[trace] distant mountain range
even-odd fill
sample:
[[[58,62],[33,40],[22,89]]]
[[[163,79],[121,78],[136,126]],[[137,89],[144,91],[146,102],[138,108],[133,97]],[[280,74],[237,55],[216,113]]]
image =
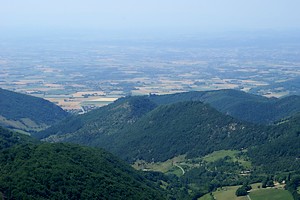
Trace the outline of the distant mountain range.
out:
[[[8,128],[17,131],[30,133],[39,131],[44,129],[58,122],[68,116],[68,113],[59,107],[52,103],[43,99],[2,89],[0,87],[0,125]]]

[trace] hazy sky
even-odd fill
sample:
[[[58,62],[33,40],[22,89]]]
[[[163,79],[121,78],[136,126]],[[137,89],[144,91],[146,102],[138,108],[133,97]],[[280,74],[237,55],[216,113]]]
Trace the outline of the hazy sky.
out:
[[[104,0],[0,0],[0,30],[4,31],[13,30],[21,31],[26,30],[54,30],[58,29],[69,30],[118,30],[153,31],[160,30],[193,32],[200,31],[221,31],[274,29],[278,30],[289,29],[300,29],[300,0]]]

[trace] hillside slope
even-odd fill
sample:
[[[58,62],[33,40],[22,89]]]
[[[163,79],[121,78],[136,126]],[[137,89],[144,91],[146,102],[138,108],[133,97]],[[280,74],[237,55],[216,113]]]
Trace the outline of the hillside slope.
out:
[[[111,154],[99,149],[96,149],[67,144],[56,144],[27,142],[28,138],[21,139],[21,135],[10,132],[0,127],[0,191],[6,199],[12,199],[166,199],[164,192],[152,182],[147,180],[144,176]]]
[[[0,125],[11,129],[22,130],[28,132],[33,132],[38,131],[47,127],[65,118],[69,114],[63,110],[59,107],[52,103],[43,99],[10,91],[6,90],[0,88]]]

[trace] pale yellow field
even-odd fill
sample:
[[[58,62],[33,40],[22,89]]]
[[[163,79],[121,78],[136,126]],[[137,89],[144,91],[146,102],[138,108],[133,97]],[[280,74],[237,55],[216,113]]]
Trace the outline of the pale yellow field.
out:
[[[81,109],[80,103],[81,101],[74,100],[70,101],[65,101],[65,98],[47,98],[45,99],[54,103],[55,103],[60,106],[64,109],[66,110]]]
[[[85,92],[77,92],[71,95],[76,98],[83,98],[84,95],[94,95],[92,94],[99,96],[104,95],[106,94],[102,91],[89,91]]]
[[[103,102],[112,102],[118,99],[118,98],[104,97],[100,98],[99,98],[88,100],[88,102],[98,101]]]

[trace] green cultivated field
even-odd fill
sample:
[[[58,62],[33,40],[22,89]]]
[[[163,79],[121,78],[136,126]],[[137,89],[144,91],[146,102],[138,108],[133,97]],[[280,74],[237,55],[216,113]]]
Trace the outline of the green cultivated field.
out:
[[[246,168],[251,168],[251,162],[237,157],[237,154],[241,152],[240,151],[232,150],[221,150],[219,151],[214,151],[213,153],[206,155],[203,159],[204,161],[209,162],[214,162],[218,160],[226,157],[226,156],[230,157],[233,162],[238,162],[243,166]]]
[[[238,151],[230,150],[219,150],[221,151],[216,151],[210,154],[207,155],[202,159],[208,162],[214,162],[227,156],[228,156],[233,159],[235,158],[237,153],[238,153]]]
[[[252,200],[293,200],[293,198],[291,194],[288,191],[279,189],[262,189],[260,190],[256,190],[252,192],[251,191],[249,196],[250,196]]]
[[[248,198],[246,197],[237,197],[235,194],[236,190],[241,186],[229,186],[231,187],[226,187],[220,188],[215,192],[213,192],[213,196],[214,196],[216,200],[248,200]]]
[[[269,189],[271,188],[263,189],[257,189],[259,185],[262,185],[259,183],[255,184],[251,184],[251,185],[253,189],[249,194],[251,200],[293,200],[293,199],[292,195],[288,191],[281,189],[273,189],[275,188]],[[217,191],[213,192],[213,196],[213,197],[210,194],[207,194],[197,200],[213,200],[213,198],[216,200],[249,200],[247,196],[239,197],[238,198],[235,194],[236,190],[241,186],[230,186],[226,187],[218,188]]]

